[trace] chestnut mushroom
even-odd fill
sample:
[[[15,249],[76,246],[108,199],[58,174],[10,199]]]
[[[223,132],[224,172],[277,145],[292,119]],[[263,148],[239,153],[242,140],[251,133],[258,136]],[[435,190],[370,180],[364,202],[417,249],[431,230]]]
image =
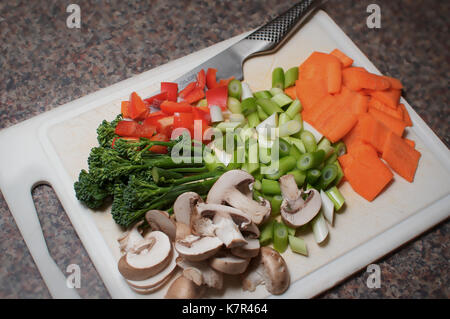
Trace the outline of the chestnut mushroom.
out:
[[[222,289],[223,285],[223,274],[215,270],[210,267],[207,261],[194,262],[186,260],[180,257],[178,257],[176,262],[179,267],[183,269],[183,276],[193,281],[197,285],[205,285],[212,288],[218,289]]]
[[[191,261],[199,261],[207,259],[217,253],[223,245],[223,242],[219,238],[215,237],[201,237],[193,235],[190,235],[185,238],[181,240],[177,240],[175,243],[175,248],[181,257]]]
[[[176,236],[176,226],[174,221],[172,220],[167,212],[159,210],[151,210],[146,213],[145,218],[153,231],[157,231],[156,230],[164,232],[169,237],[171,241],[174,241]]]
[[[212,268],[218,271],[223,273],[232,275],[241,274],[245,272],[250,261],[250,258],[241,258],[233,255],[228,252],[217,255],[209,260],[209,263]]]
[[[170,286],[166,293],[165,298],[170,299],[195,299],[200,298],[203,294],[205,290],[206,286],[200,286],[196,285],[193,281],[187,278],[182,275],[180,275]]]

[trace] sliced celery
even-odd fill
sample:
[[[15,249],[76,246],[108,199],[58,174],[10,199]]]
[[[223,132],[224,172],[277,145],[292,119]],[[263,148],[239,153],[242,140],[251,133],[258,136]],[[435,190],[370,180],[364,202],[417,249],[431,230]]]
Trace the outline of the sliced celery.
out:
[[[284,70],[280,67],[278,67],[274,69],[272,73],[272,86],[273,88],[277,88],[284,89],[284,82],[285,80],[284,75]]]
[[[229,98],[228,96],[227,106],[230,111],[235,114],[239,114],[242,113],[241,104],[241,102],[236,98],[232,96],[230,96]]]
[[[284,112],[283,111],[278,104],[272,101],[271,99],[257,98],[256,102],[258,106],[260,106],[264,112],[265,113],[268,115],[271,115],[276,112],[280,113]]]
[[[306,130],[303,130],[301,133],[301,139],[303,142],[308,153],[309,152],[313,152],[317,150],[317,143],[315,138],[313,134],[310,132]]]
[[[271,200],[270,202],[271,204],[271,214],[272,216],[276,216],[280,214],[280,209],[283,199],[281,195],[274,195]]]
[[[262,90],[264,91],[259,91],[254,93],[255,98],[261,98],[270,99],[272,96],[270,92],[266,90]]]
[[[335,207],[336,212],[337,211],[341,209],[345,202],[345,200],[344,198],[336,186],[334,186],[327,190],[326,193],[333,203]]]
[[[284,88],[286,88],[294,85],[296,80],[298,79],[298,67],[292,67],[285,72],[284,77]]]
[[[274,227],[275,221],[273,220],[271,220],[266,223],[262,225],[260,232],[260,238],[259,236],[260,245],[263,246],[267,245],[271,243],[273,239]]]
[[[284,253],[288,246],[288,234],[287,227],[282,223],[277,222],[274,224],[273,235],[273,245],[274,249],[280,253]]]
[[[290,118],[294,119],[295,116],[301,112],[301,108],[302,109],[300,101],[297,99],[295,99],[286,110],[286,114],[289,115]]]
[[[298,132],[300,132],[301,128],[301,124],[297,121],[295,120],[291,120],[279,126],[278,135],[278,136],[283,137],[292,135]]]
[[[289,245],[292,251],[303,255],[308,256],[308,253],[306,243],[302,238],[296,237],[293,235],[289,235],[288,237],[289,241]]]
[[[290,97],[283,93],[279,93],[275,95],[270,99],[277,104],[279,105],[277,106],[283,107],[290,104],[293,100]]]

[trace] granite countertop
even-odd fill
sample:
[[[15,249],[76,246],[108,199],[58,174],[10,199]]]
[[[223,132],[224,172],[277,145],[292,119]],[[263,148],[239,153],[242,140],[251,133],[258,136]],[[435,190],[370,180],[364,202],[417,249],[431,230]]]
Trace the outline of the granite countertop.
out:
[[[82,96],[259,26],[289,8],[297,1],[257,0],[183,1],[168,0],[140,1],[75,1],[81,8],[81,29],[67,29],[66,24],[66,2],[54,0],[36,1],[5,0],[0,2],[0,128],[6,128]],[[326,2],[324,9],[356,44],[382,72],[401,79],[405,86],[404,95],[416,111],[444,142],[448,146],[450,142],[448,89],[450,52],[448,33],[450,5],[447,1],[429,0],[374,1],[381,7],[381,29],[369,29],[366,25],[367,7],[374,0],[338,0]],[[450,224],[447,220],[376,262],[381,267],[381,289],[371,289],[365,284],[369,274],[362,270],[328,291],[321,294],[319,298],[450,298],[449,255]],[[106,290],[51,187],[42,185],[35,188],[32,193],[51,254],[64,272],[71,263],[78,264],[82,270],[82,283],[78,293],[85,298],[110,298]],[[32,259],[3,197],[0,192],[0,298],[50,298],[49,293]]]

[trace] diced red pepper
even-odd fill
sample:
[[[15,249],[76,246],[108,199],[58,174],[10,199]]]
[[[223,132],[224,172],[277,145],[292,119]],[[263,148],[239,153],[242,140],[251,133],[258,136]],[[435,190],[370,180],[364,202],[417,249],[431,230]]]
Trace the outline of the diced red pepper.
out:
[[[202,69],[197,75],[197,80],[196,87],[202,90],[204,90],[206,82],[206,78],[205,71]]]
[[[146,119],[152,118],[155,117],[159,117],[161,116],[164,117],[169,115],[167,114],[162,111],[156,111],[148,114]]]
[[[164,91],[167,95],[167,100],[176,102],[177,101],[178,91],[178,85],[177,83],[169,82],[161,82],[161,93],[164,93]]]
[[[123,120],[125,121],[119,121],[116,126],[115,130],[115,134],[120,135],[118,136],[133,137],[138,137],[137,134],[139,123],[135,121],[127,121]]]
[[[197,82],[192,82],[188,84],[183,90],[179,92],[179,96],[182,98],[185,98],[192,90],[196,88]]]
[[[149,109],[145,104],[143,101],[136,92],[132,92],[129,105],[129,114],[131,119],[138,120],[144,119],[146,115],[149,111]]]
[[[204,98],[205,94],[203,89],[199,88],[196,88],[193,90],[184,98],[184,102],[191,104],[198,101],[203,98]]]
[[[154,153],[162,154],[166,154],[168,150],[167,151],[167,146],[157,145],[153,145],[149,150]],[[156,141],[169,141],[168,135],[166,135],[162,133],[159,133],[155,135],[149,140]]]
[[[115,137],[112,142],[112,143],[111,147],[114,148],[115,143],[118,139],[122,139],[124,140],[136,142],[139,141],[139,138],[133,137]]]
[[[206,85],[208,89],[212,89],[217,87],[218,85],[216,78],[217,69],[213,68],[208,68],[206,74]]]
[[[191,112],[193,107],[189,104],[185,102],[180,102],[164,101],[160,106],[161,111],[165,112],[164,113],[172,115],[176,112]]]
[[[228,87],[226,86],[220,86],[213,89],[206,91],[206,97],[209,108],[212,104],[213,105],[219,106],[222,110],[226,110],[227,106],[228,96]]]
[[[160,93],[155,95],[144,100],[144,102],[148,104],[149,106],[158,107],[163,101],[167,100],[168,96],[167,97],[167,92],[162,92]]]
[[[208,126],[211,122],[211,119],[208,107],[193,107],[193,110],[194,120],[201,120],[205,121]]]
[[[136,133],[137,137],[141,137],[150,138],[156,133],[157,133],[157,129],[156,125],[154,125],[147,123],[146,124],[144,120],[144,123],[139,125],[137,128],[137,132]]]
[[[175,113],[174,116],[174,120],[173,129],[175,130],[178,128],[183,128],[187,129],[190,133],[192,138],[194,131],[194,117],[193,113]],[[175,138],[179,136],[177,136],[172,136],[172,138]],[[180,130],[179,129],[180,135],[182,130]]]
[[[172,116],[165,116],[167,117],[160,118],[157,120],[156,121],[156,125],[158,133],[161,133],[167,135],[165,136],[170,136],[173,129],[174,119],[174,117]]]
[[[121,111],[123,118],[130,118],[129,109],[129,101],[122,101],[121,104]]]
[[[234,78],[234,76],[231,77],[227,79],[221,79],[218,84],[218,86],[228,86],[229,82],[233,80]]]

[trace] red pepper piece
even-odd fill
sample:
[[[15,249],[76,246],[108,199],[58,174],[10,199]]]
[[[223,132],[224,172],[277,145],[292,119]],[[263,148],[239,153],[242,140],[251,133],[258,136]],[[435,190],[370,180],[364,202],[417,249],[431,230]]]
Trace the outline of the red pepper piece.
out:
[[[144,123],[139,125],[136,132],[137,137],[141,137],[150,138],[157,132],[157,128],[156,125],[154,125],[147,123],[146,124],[144,120]]]
[[[164,93],[164,91],[167,95],[167,100],[176,102],[177,101],[178,91],[178,85],[177,83],[169,82],[161,82],[161,93]]]
[[[217,69],[213,68],[208,68],[206,74],[206,85],[208,89],[212,89],[217,87],[218,85],[216,78]]]
[[[228,96],[228,87],[226,86],[220,86],[213,89],[206,91],[206,97],[208,105],[209,108],[211,105],[215,105],[221,107],[222,110],[226,110],[227,106]]]
[[[202,69],[197,75],[197,80],[196,87],[202,90],[204,90],[206,82],[206,78],[205,71]]]
[[[191,104],[198,101],[203,98],[204,98],[205,94],[203,89],[199,88],[196,88],[193,90],[184,98],[184,102]]]
[[[221,79],[218,84],[218,86],[228,86],[229,82],[233,80],[234,78],[234,76],[231,77],[227,79]]]
[[[132,92],[129,105],[129,114],[131,119],[138,120],[144,119],[149,110],[148,108],[143,101],[136,92]]]
[[[194,133],[194,117],[193,113],[176,113],[174,116],[174,121],[173,128],[174,130],[178,128],[183,128],[189,131],[192,139],[192,137]],[[179,136],[183,130],[178,130],[177,133],[178,136],[172,136],[172,138],[175,138]],[[173,135],[174,131],[172,134]]]
[[[185,98],[192,90],[196,88],[197,82],[192,82],[188,84],[183,90],[179,92],[179,96],[182,98]]]
[[[211,119],[209,111],[210,110],[206,107],[193,107],[192,111],[193,109],[194,120],[200,120],[205,121],[208,126],[211,122]]]
[[[115,134],[120,135],[118,136],[133,137],[138,137],[137,134],[139,123],[138,123],[134,121],[127,121],[123,120],[125,121],[119,121],[116,126],[115,130]]]
[[[156,125],[158,133],[161,133],[167,135],[165,136],[170,136],[172,132],[173,128],[174,121],[174,117],[172,116],[165,116],[167,117],[160,118],[156,121]]]
[[[129,109],[129,101],[122,101],[121,104],[121,111],[123,118],[130,118]]]
[[[162,154],[166,154],[168,152],[167,147],[168,146],[157,145],[153,145],[149,150],[154,153]],[[166,134],[161,133],[159,133],[150,138],[151,141],[169,141],[169,139]]]
[[[164,101],[160,106],[161,111],[165,112],[164,113],[172,115],[176,112],[191,112],[193,107],[189,104],[185,102],[180,102]]]
[[[155,95],[144,100],[144,102],[148,104],[149,106],[158,107],[164,101],[168,99],[167,94],[167,92],[162,92],[160,93]]]

